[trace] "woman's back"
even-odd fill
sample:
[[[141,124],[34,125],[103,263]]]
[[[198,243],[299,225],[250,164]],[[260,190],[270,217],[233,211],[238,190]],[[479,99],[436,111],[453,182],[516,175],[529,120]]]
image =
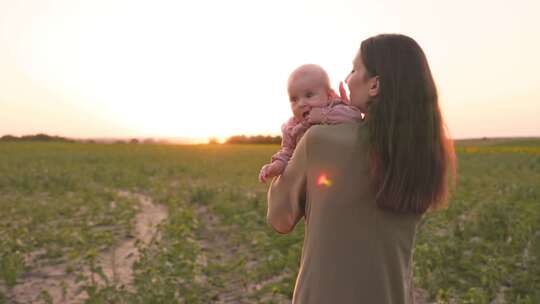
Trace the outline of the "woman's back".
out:
[[[420,215],[391,213],[380,209],[376,206],[374,194],[370,186],[368,150],[369,146],[368,133],[364,122],[329,126],[314,126],[306,134],[299,144],[291,162],[293,166],[272,183],[269,194],[268,222],[278,231],[287,232],[292,229],[301,216],[305,216],[306,229],[299,275],[296,283],[293,303],[412,303],[411,274],[411,257],[415,231]],[[284,224],[282,218],[292,219]]]

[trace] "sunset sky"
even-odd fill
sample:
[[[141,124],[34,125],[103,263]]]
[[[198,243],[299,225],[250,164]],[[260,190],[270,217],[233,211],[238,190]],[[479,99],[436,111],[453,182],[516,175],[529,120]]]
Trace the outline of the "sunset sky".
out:
[[[305,63],[318,63],[327,70],[335,87],[348,74],[354,56],[362,40],[378,33],[403,33],[417,40],[426,53],[439,89],[443,111],[452,137],[540,136],[540,1],[483,1],[382,0],[376,1],[280,1],[204,0],[200,1],[46,0],[0,0],[0,134],[24,135],[41,132],[68,137],[224,137],[236,134],[279,134],[280,124],[291,115],[286,90],[287,76],[294,68]]]

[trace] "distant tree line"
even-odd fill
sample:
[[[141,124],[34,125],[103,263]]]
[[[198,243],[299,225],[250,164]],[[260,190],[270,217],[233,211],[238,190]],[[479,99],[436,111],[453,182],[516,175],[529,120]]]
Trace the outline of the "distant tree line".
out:
[[[149,138],[147,139],[138,139],[134,138],[130,139],[124,139],[108,140],[106,141],[90,139],[84,140],[79,140],[58,136],[54,136],[42,133],[32,135],[25,135],[21,136],[5,135],[0,138],[0,142],[71,142],[96,143],[101,142],[106,143],[127,144],[125,143],[134,144],[155,144],[168,143],[165,141],[157,140]],[[227,144],[280,144],[282,139],[281,136],[271,136],[257,135],[253,136],[239,135],[228,137],[228,139],[224,142]],[[210,144],[217,144],[218,140],[212,137],[209,141]]]
[[[254,136],[236,135],[237,136],[232,136],[228,138],[225,142],[227,144],[280,144],[282,139],[281,136],[268,136],[258,135]]]
[[[17,136],[9,135],[5,135],[1,137],[0,136],[0,141],[11,142],[20,142],[24,141],[26,142],[30,141],[35,142],[75,142],[75,140],[66,138],[64,137],[46,135],[48,134],[38,133],[40,134],[30,135],[24,135],[19,137]]]
[[[92,144],[96,143],[119,144],[167,144],[168,142],[163,140],[159,140],[151,138],[141,139],[134,138],[128,139],[75,139],[58,136],[53,136],[42,133],[32,135],[24,135],[19,137],[11,135],[5,135],[0,138],[0,142],[67,142],[71,143],[75,142],[84,143],[90,143]]]

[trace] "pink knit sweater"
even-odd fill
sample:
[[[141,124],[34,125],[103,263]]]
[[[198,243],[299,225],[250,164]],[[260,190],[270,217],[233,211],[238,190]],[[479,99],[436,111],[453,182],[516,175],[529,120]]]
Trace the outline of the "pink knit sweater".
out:
[[[293,153],[296,145],[306,131],[314,124],[337,124],[351,122],[359,122],[363,119],[360,110],[354,107],[345,104],[338,100],[334,100],[329,106],[322,108],[323,117],[323,121],[312,124],[305,119],[299,120],[294,117],[292,117],[283,124],[281,128],[282,134],[282,138],[281,149],[271,157],[271,162],[278,161],[282,161],[287,164]]]

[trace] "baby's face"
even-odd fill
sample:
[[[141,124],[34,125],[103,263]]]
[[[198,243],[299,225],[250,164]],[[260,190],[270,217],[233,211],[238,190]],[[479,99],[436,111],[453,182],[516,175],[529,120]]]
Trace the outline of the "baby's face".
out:
[[[300,120],[304,118],[308,115],[312,108],[318,108],[327,106],[329,103],[329,88],[317,77],[306,74],[291,80],[288,86],[288,91],[291,107],[294,117]]]

